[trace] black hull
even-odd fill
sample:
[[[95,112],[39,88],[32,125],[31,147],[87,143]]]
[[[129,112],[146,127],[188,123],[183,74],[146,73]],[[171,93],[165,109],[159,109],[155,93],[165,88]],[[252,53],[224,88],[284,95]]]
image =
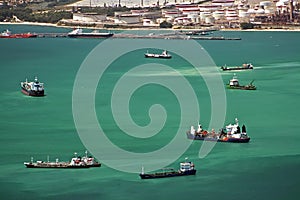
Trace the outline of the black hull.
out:
[[[40,97],[45,96],[44,91],[45,90],[41,91],[37,91],[27,90],[24,88],[22,88],[21,91],[23,94],[30,96]]]
[[[171,172],[166,172],[150,174],[140,174],[141,179],[147,179],[164,178],[172,177],[183,176],[194,175],[196,174],[196,170],[189,170],[191,171],[183,172],[175,172],[177,171]]]
[[[101,164],[100,163],[96,163],[91,165],[86,165],[89,167],[101,167]]]
[[[250,137],[246,138],[228,138],[227,140],[223,140],[219,139],[206,137],[202,137],[199,135],[193,136],[195,135],[187,134],[188,139],[197,140],[213,141],[217,142],[221,142],[238,143],[248,143],[250,141]]]
[[[110,34],[103,34],[99,35],[93,34],[80,34],[72,35],[68,35],[68,37],[73,38],[108,38],[113,36],[115,34],[111,33],[108,33]]]
[[[254,68],[252,67],[247,68],[243,67],[236,67],[230,68],[222,67],[220,68],[224,71],[231,71],[236,70],[234,71],[239,70],[250,70]]]
[[[256,90],[256,87],[254,86],[233,86],[227,85],[228,90],[229,89],[233,89],[246,90]]]
[[[167,59],[171,59],[171,56],[166,56],[160,55],[154,56],[145,54],[145,57],[148,58],[154,58]]]

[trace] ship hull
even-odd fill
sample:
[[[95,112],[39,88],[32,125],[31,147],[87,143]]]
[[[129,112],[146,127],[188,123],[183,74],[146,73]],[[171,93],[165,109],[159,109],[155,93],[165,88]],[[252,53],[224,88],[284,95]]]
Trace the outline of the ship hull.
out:
[[[45,90],[41,91],[36,91],[26,90],[25,88],[21,88],[21,92],[26,95],[31,96],[40,97],[45,96],[44,91]]]
[[[250,141],[250,137],[244,138],[229,138],[225,140],[214,138],[207,137],[203,137],[199,135],[193,135],[189,133],[187,133],[187,137],[188,139],[197,140],[201,140],[210,141],[221,142],[238,143],[248,143]]]
[[[85,165],[69,165],[65,163],[57,163],[53,164],[45,163],[41,164],[31,163],[24,163],[24,165],[28,168],[47,168],[54,169],[61,168],[59,169],[66,168],[88,168],[91,166]]]
[[[231,71],[235,70],[233,71],[240,70],[250,70],[254,68],[252,67],[246,67],[248,68],[244,67],[233,67],[229,68],[225,67],[222,67],[220,68],[224,71]]]
[[[103,34],[91,34],[85,33],[87,34],[69,34],[68,37],[75,38],[106,38],[111,37],[115,34],[111,33]]]
[[[150,54],[145,54],[145,57],[148,58],[157,58],[166,59],[170,59],[171,57],[172,56],[167,56],[155,54],[148,55]]]
[[[233,89],[246,90],[256,90],[256,87],[254,86],[233,86],[227,85],[228,90],[229,89]]]
[[[0,38],[36,38],[37,36],[37,34],[29,34],[25,33],[23,34],[14,34],[7,36],[0,36]]]
[[[196,170],[189,170],[191,171],[183,172],[175,172],[177,171],[171,172],[160,173],[148,174],[140,174],[141,179],[147,179],[164,178],[172,177],[183,176],[194,175],[196,174]]]
[[[101,164],[99,163],[95,163],[90,165],[89,164],[86,166],[91,167],[101,167]]]

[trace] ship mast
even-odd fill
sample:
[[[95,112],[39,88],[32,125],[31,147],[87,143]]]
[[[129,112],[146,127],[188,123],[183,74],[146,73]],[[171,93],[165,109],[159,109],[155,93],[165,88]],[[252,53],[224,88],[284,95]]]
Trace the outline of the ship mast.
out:
[[[144,172],[144,166],[142,166],[142,170],[141,173],[143,176]]]

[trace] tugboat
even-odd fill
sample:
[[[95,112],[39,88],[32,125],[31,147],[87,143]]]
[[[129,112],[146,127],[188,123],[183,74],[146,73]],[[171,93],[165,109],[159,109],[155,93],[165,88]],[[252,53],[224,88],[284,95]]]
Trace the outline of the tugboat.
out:
[[[245,63],[241,66],[231,67],[227,67],[226,65],[221,67],[222,70],[224,71],[239,70],[244,70],[253,69],[253,65],[250,63]]]
[[[248,143],[250,141],[250,137],[247,134],[245,125],[242,126],[242,131],[241,129],[238,122],[238,121],[237,117],[235,120],[235,124],[230,124],[228,125],[224,128],[220,129],[219,133],[216,133],[214,129],[210,132],[203,130],[201,125],[199,123],[197,131],[194,128],[194,126],[191,126],[191,129],[186,133],[188,139],[197,140],[215,141],[220,142],[244,143]]]
[[[87,153],[86,151],[86,156],[82,158],[79,155],[78,157],[76,152],[74,153],[75,157],[72,158],[70,162],[59,162],[59,160],[57,158],[55,162],[50,162],[48,157],[48,161],[40,161],[34,162],[32,156],[30,162],[24,162],[24,165],[28,168],[81,168],[100,167],[101,165],[101,164],[95,161],[93,157],[87,157]]]
[[[31,96],[44,96],[44,83],[39,82],[36,76],[35,79],[33,82],[29,82],[28,83],[27,78],[25,82],[21,82],[21,92],[26,95]]]
[[[7,30],[6,30],[0,34],[0,38],[32,38],[37,37],[37,34],[30,33],[26,33],[12,34],[11,31]]]
[[[186,159],[185,162],[181,162],[180,165],[180,169],[177,171],[176,171],[173,169],[165,169],[160,172],[152,173],[153,174],[148,174],[144,173],[144,169],[142,167],[142,172],[138,175],[142,178],[140,179],[146,179],[163,178],[170,177],[183,176],[194,175],[196,174],[196,170],[194,165],[192,162],[188,162],[186,157]]]
[[[168,54],[167,50],[165,50],[160,54],[156,54],[148,53],[148,52],[144,54],[146,58],[158,58],[169,59],[173,57],[169,54]]]
[[[239,84],[239,81],[236,75],[237,74],[234,74],[232,79],[230,80],[229,84],[226,85],[228,89],[233,89],[248,90],[256,90],[256,86],[255,86],[251,83],[253,83],[253,81],[251,82],[247,85],[242,86],[242,85]]]
[[[75,29],[69,33],[68,32],[68,37],[77,38],[107,38],[113,36],[114,34],[110,32],[104,32],[106,33],[96,31],[96,30],[92,32],[88,33],[84,33],[82,29],[80,28],[76,28],[78,29]]]

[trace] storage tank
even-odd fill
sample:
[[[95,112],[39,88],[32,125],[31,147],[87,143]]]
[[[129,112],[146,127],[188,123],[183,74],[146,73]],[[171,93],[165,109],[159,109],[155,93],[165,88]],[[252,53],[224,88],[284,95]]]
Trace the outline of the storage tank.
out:
[[[215,20],[216,19],[212,16],[207,16],[205,19],[205,23],[208,24],[214,24]]]
[[[242,18],[249,17],[250,14],[248,12],[244,10],[239,10],[239,17]]]
[[[199,15],[197,14],[189,14],[186,16],[192,20],[192,22],[200,23],[199,22]]]
[[[199,14],[200,18],[200,20],[203,21],[205,21],[205,19],[207,16],[211,16],[211,13],[209,12],[200,12],[200,16]]]
[[[213,12],[212,16],[217,20],[224,19],[225,17],[225,11],[223,10],[218,10],[214,12]]]
[[[262,1],[261,3],[260,1],[260,5],[259,3],[260,7],[264,7],[264,8],[272,6],[272,2],[270,1]]]

